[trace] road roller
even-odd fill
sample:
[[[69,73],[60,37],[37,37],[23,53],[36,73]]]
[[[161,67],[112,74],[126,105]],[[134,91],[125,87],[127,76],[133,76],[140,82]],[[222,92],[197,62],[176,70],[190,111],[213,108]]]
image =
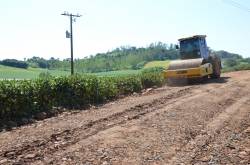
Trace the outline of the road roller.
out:
[[[185,82],[189,83],[190,82],[195,82],[209,78],[219,78],[221,73],[221,60],[217,55],[213,54],[211,54],[207,46],[206,39],[206,35],[196,35],[191,37],[183,38],[179,39],[179,45],[176,45],[176,48],[179,49],[180,53],[180,60],[171,61],[168,68],[164,72],[164,76],[168,81],[169,84],[181,83]]]

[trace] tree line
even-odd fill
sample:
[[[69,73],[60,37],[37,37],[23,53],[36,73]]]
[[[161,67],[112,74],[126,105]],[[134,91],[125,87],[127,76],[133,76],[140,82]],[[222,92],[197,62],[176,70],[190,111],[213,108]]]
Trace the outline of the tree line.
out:
[[[158,61],[180,59],[179,51],[175,49],[174,44],[168,44],[160,42],[152,43],[149,46],[145,47],[123,46],[107,52],[105,53],[98,53],[94,55],[80,59],[74,59],[75,67],[76,72],[86,72],[90,73],[110,71],[130,69],[140,69],[148,62],[158,60]],[[23,68],[32,67],[52,69],[70,71],[70,59],[60,60],[52,57],[48,60],[40,57],[32,57],[24,61],[20,61],[12,59],[11,60],[7,59],[0,62],[0,64],[10,66]],[[246,61],[250,61],[250,59],[243,59],[241,55],[236,54],[225,51],[216,51],[210,50],[219,56],[226,61],[226,64],[233,65],[233,62],[238,61],[244,60]]]

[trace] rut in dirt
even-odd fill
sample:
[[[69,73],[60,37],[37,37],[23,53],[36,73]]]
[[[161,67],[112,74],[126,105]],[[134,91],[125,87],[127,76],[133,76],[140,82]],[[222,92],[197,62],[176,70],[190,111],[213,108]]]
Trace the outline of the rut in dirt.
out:
[[[101,110],[96,112],[96,120],[92,120],[78,126],[68,129],[63,127],[62,131],[50,133],[48,137],[37,134],[33,141],[29,141],[18,139],[16,144],[12,142],[10,144],[0,148],[0,159],[7,164],[17,163],[22,164],[108,164],[206,164],[243,164],[250,161],[248,157],[243,155],[250,152],[249,136],[248,132],[250,117],[250,98],[250,71],[226,74],[226,78],[214,81],[210,80],[205,84],[172,88],[164,88],[160,95],[156,99],[152,98],[146,102],[142,100],[130,107],[121,111],[112,113],[104,117],[97,115],[101,114]],[[122,104],[130,104],[132,101],[126,101]],[[78,119],[85,120],[84,116]],[[27,129],[36,129],[31,127],[27,127]],[[53,120],[60,120],[60,117]],[[168,89],[177,89],[172,91]],[[114,104],[110,106],[118,106]]]
[[[238,80],[234,80],[230,83],[219,85],[217,84],[213,87],[209,85],[203,88],[192,89],[192,95],[188,97],[178,99],[178,101],[161,108],[154,112],[146,114],[139,119],[108,129],[91,138],[80,141],[77,144],[69,146],[65,151],[58,151],[52,156],[46,155],[48,156],[44,159],[53,162],[57,162],[61,163],[66,162],[75,162],[73,163],[86,162],[92,164],[101,164],[107,162],[113,164],[119,164],[123,163],[128,164],[178,164],[178,162],[192,164],[192,162],[202,162],[198,157],[200,149],[208,145],[213,141],[213,137],[216,137],[225,126],[230,119],[231,115],[238,115],[234,113],[229,115],[230,117],[221,122],[218,131],[210,132],[205,128],[219,118],[217,117],[224,113],[225,110],[229,110],[236,106],[236,111],[238,106],[245,106],[248,101],[250,91],[248,84],[249,77],[247,81],[239,82]],[[181,159],[181,152],[185,153],[188,152],[181,148],[189,147],[191,143],[192,145],[189,157],[192,160],[186,159]],[[204,139],[196,141],[194,139],[199,139],[199,136],[204,136]],[[100,148],[102,154],[96,154],[95,151],[99,151]],[[210,162],[216,160],[216,157],[212,157]],[[207,98],[210,100],[200,100],[200,98]],[[69,158],[64,161],[60,160],[63,158]],[[151,148],[144,148],[145,145]],[[244,101],[239,101],[242,97]],[[244,119],[249,116],[243,116]],[[138,129],[134,130],[134,128],[139,127]]]
[[[21,146],[16,146],[8,151],[4,151],[0,153],[0,157],[4,157],[10,159],[16,159],[22,155],[28,154],[35,151],[39,153],[43,152],[43,154],[50,154],[56,151],[56,150],[60,150],[64,148],[69,145],[76,143],[80,140],[85,139],[96,134],[101,131],[115,126],[116,125],[122,124],[131,120],[138,119],[142,116],[148,113],[155,111],[160,108],[168,104],[175,102],[177,98],[181,97],[188,93],[193,87],[188,87],[177,92],[166,96],[160,99],[156,99],[149,103],[136,105],[136,106],[119,113],[116,113],[111,116],[94,121],[88,123],[72,130],[66,130],[62,132],[56,134],[52,134],[49,139],[41,140],[37,140],[31,143]],[[39,159],[43,156],[41,154],[37,154],[35,158]],[[58,144],[53,147],[50,146],[55,143]],[[81,139],[76,138],[81,134]],[[60,143],[61,140],[64,143]]]

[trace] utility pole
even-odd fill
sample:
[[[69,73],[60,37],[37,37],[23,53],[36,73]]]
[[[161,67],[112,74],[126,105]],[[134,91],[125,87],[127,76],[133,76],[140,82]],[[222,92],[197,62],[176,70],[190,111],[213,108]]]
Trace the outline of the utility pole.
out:
[[[63,12],[65,13],[61,14],[62,15],[70,17],[70,32],[66,31],[66,38],[70,38],[71,52],[71,75],[75,74],[74,73],[74,65],[73,50],[73,27],[72,29],[73,25],[72,27],[73,22],[75,22],[75,17],[81,17],[81,15],[77,14],[78,15],[71,14],[73,13]]]

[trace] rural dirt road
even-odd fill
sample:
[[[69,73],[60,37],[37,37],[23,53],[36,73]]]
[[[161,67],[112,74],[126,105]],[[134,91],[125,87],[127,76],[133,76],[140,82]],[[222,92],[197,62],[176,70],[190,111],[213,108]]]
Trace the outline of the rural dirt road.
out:
[[[58,116],[5,132],[0,132],[0,164],[75,164],[84,165],[99,164],[103,165],[116,164],[238,164],[250,164],[250,71],[241,71],[223,74],[221,80],[208,80],[206,84],[191,85],[179,87],[164,87],[152,90],[143,94],[139,94],[120,99],[102,106],[88,110],[72,113],[64,113]]]

